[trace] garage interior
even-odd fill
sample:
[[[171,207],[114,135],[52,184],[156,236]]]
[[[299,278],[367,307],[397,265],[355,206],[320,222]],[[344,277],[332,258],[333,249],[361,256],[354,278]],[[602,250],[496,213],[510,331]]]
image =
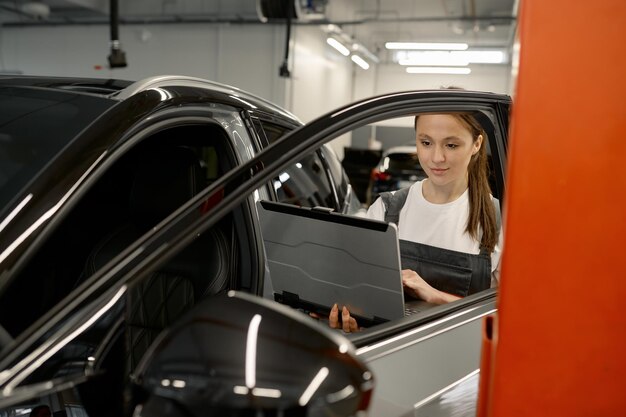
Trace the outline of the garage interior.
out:
[[[126,66],[111,68],[108,61],[111,51],[110,3],[106,0],[1,0],[0,5],[0,72],[39,75],[114,78],[137,80],[153,75],[172,74],[194,76],[234,86],[255,94],[289,110],[305,122],[340,106],[365,97],[396,91],[456,86],[474,90],[512,94],[511,70],[517,20],[518,0],[376,0],[342,1],[338,0],[294,1],[287,48],[287,2],[263,0],[120,0],[117,10],[119,48],[125,55]],[[398,59],[416,52],[429,52],[386,49],[385,43],[406,41],[466,44],[466,51],[489,51],[497,54],[495,63],[472,63],[447,67],[472,71],[468,74],[416,74],[407,72],[407,65],[399,65]],[[328,38],[351,49],[350,56],[345,56],[327,43]],[[351,56],[360,57],[369,68],[365,70],[351,60]]]
[[[375,95],[400,91],[454,87],[507,94],[514,98],[517,115],[526,121],[516,125],[511,137],[530,139],[513,149],[517,171],[509,186],[516,191],[508,195],[510,251],[507,259],[509,268],[500,323],[511,343],[501,343],[499,367],[492,375],[491,413],[478,415],[619,415],[624,409],[622,361],[617,360],[625,346],[621,308],[624,289],[623,271],[616,267],[622,254],[624,226],[622,191],[626,184],[620,160],[624,119],[622,70],[624,63],[623,29],[618,25],[626,10],[617,0],[585,5],[558,0],[540,7],[540,0],[296,0],[289,2],[264,0],[4,0],[0,0],[0,74],[111,78],[133,80],[161,74],[181,74],[235,86],[288,109],[305,123],[343,105]],[[382,149],[405,144],[413,129],[404,121],[389,121],[351,134],[331,144],[339,156],[345,159],[347,150],[372,150],[372,143],[380,142]],[[523,96],[517,94],[520,15],[526,1],[538,7],[526,9],[526,48],[535,48],[527,61]],[[394,49],[390,42],[421,42],[420,49]],[[580,150],[579,143],[588,143],[589,137],[597,141],[598,154]],[[541,284],[541,290],[529,295],[530,278]],[[603,300],[592,308],[580,306],[580,300]],[[594,204],[590,204],[581,189],[594,191]],[[456,52],[486,52],[480,59]],[[603,285],[586,285],[591,276],[602,280]],[[581,123],[580,118],[590,116],[599,123]],[[580,65],[567,69],[558,67],[562,62]],[[564,211],[563,196],[573,197]],[[510,302],[523,294],[523,304]],[[548,186],[545,177],[558,180]],[[562,42],[555,47],[547,39]],[[528,349],[533,336],[538,342]],[[590,53],[584,60],[580,51]]]

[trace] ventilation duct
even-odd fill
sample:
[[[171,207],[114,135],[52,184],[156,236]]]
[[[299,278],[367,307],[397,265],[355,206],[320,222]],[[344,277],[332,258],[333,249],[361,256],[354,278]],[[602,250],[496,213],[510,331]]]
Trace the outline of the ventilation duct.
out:
[[[257,0],[257,9],[261,20],[286,19],[290,17],[302,21],[324,20],[326,17],[325,13],[328,0]]]

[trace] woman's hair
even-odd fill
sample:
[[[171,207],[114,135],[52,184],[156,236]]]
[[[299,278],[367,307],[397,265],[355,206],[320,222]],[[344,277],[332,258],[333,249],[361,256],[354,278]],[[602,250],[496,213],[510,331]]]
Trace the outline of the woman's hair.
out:
[[[446,113],[453,117],[463,125],[472,135],[474,142],[482,135],[483,141],[479,151],[471,157],[468,167],[468,183],[469,205],[470,211],[466,231],[475,240],[480,240],[480,247],[492,253],[499,239],[497,227],[495,208],[491,198],[491,192],[488,179],[488,166],[486,146],[488,139],[486,132],[473,115],[469,113]],[[420,115],[415,115],[415,127],[417,127],[417,120]],[[482,238],[479,232],[482,228]]]

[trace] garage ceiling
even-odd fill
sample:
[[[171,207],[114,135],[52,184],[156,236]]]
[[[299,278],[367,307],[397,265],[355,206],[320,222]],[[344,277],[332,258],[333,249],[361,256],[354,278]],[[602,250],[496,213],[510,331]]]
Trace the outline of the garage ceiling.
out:
[[[293,23],[301,25],[335,24],[343,32],[353,38],[384,59],[384,43],[391,41],[436,42],[467,42],[470,48],[511,48],[516,27],[516,13],[518,0],[336,0],[293,0],[301,5],[299,19]],[[258,12],[259,4],[267,0],[119,0],[120,24],[206,23],[261,24]],[[97,24],[107,24],[109,20],[109,0],[0,0],[0,24],[7,27],[14,26]],[[304,14],[308,5],[310,12],[317,4],[317,13]]]

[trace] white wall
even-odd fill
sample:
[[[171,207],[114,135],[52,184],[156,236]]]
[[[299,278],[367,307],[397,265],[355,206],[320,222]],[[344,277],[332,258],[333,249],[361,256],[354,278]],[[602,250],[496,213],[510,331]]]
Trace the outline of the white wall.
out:
[[[120,37],[128,62],[128,68],[108,69],[109,41],[109,27],[104,25],[82,26],[7,28],[2,29],[0,44],[3,65],[5,70],[20,70],[25,74],[63,76],[77,76],[137,80],[151,75],[174,74],[195,76],[233,85],[263,97],[280,105],[284,104],[284,82],[278,78],[278,68],[281,61],[284,29],[271,25],[226,25],[186,24],[182,25],[124,25],[120,27]],[[94,69],[98,65],[103,69]]]
[[[306,122],[352,101],[352,77],[353,66],[351,62],[326,44],[326,38],[317,26],[298,26],[294,36],[293,61],[288,104],[288,108]],[[334,140],[329,143],[342,160],[345,146],[350,146],[350,135],[345,135],[342,137]]]
[[[278,74],[284,55],[286,29],[284,25],[256,24],[165,24],[161,25],[121,25],[120,37],[128,62],[128,68],[109,70],[107,60],[109,53],[109,27],[104,25],[43,27],[0,27],[0,71],[17,70],[25,74],[41,75],[116,78],[134,80],[153,75],[174,74],[195,76],[236,86],[284,107],[306,122],[350,102],[373,95],[402,90],[430,88],[453,85],[471,89],[509,93],[510,66],[473,66],[471,76],[425,75],[407,74],[402,67],[394,64],[372,65],[368,71],[361,70],[326,44],[325,35],[316,25],[297,25],[293,27],[290,57],[291,79],[280,78]],[[348,146],[351,139],[347,136],[332,143],[338,154],[343,156],[343,147]]]

